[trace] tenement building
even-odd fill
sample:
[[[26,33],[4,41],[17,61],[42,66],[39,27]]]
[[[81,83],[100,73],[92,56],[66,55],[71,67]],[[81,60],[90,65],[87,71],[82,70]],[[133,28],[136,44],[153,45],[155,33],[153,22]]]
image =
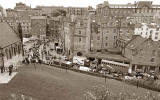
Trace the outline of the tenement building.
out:
[[[61,17],[52,17],[48,19],[48,32],[46,33],[47,37],[55,40],[55,41],[59,39],[61,30],[61,25],[62,27],[61,22]]]
[[[97,14],[103,16],[109,16],[109,15],[122,17],[126,17],[133,14],[138,13],[146,13],[150,14],[148,13],[153,14],[159,12],[160,12],[160,5],[154,5],[153,6],[152,1],[140,1],[136,2],[133,4],[109,4],[109,2],[105,1],[101,4],[98,4],[97,7]]]
[[[130,60],[130,65],[129,72],[133,72],[137,71],[144,72],[154,72],[152,71],[156,72],[160,72],[160,61],[159,63],[160,59],[160,55],[159,57],[160,51],[160,46],[158,41],[153,41],[151,38],[151,37],[147,39],[145,38],[140,37],[142,36],[134,36],[132,40],[128,42],[129,43],[125,46],[125,50],[123,55]]]
[[[34,16],[32,17],[31,18],[31,35],[34,37],[42,39],[46,37],[46,30],[47,20],[46,16]]]
[[[76,16],[77,17],[72,16],[71,19],[67,19],[64,23],[65,27],[64,25],[64,49],[66,52],[68,56],[72,57],[72,56],[77,54],[77,52],[80,52],[84,54],[88,52],[89,50],[89,44],[90,38],[89,40],[90,35],[88,33],[88,21],[87,17],[83,16],[84,17],[80,17]]]
[[[125,19],[124,18],[120,20],[115,17],[109,16],[107,17],[96,17],[94,21],[95,22],[91,22],[91,50],[95,51],[99,51],[103,50],[108,51],[116,50],[117,51],[118,49],[118,52],[123,45],[124,48],[124,44],[132,38],[132,35],[134,31],[134,26],[129,25],[129,22]]]

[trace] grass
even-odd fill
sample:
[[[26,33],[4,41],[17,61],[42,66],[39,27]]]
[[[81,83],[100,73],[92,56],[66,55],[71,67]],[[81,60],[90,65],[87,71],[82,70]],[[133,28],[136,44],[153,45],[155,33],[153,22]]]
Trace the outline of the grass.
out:
[[[160,100],[160,94],[155,94],[157,95],[150,93],[152,92],[147,92],[142,95],[139,96],[137,93],[130,93],[126,91],[121,92],[117,93],[114,93],[106,87],[92,87],[94,88],[86,92],[84,96],[85,96],[85,100]]]

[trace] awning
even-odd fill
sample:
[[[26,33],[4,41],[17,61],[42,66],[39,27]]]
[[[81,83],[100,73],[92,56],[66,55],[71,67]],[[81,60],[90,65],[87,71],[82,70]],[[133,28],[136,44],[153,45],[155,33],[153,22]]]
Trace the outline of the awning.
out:
[[[85,56],[90,57],[91,57],[103,59],[117,61],[126,62],[130,62],[130,60],[126,58],[121,55],[108,53],[103,53],[105,54],[99,53],[93,53],[95,54],[90,53]]]

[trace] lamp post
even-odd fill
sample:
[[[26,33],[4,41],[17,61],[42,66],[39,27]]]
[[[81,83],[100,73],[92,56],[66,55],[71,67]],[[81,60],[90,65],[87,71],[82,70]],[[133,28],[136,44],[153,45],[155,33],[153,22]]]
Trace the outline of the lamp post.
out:
[[[4,60],[3,56],[4,56],[3,52],[3,48],[1,46],[0,49],[0,65],[1,73],[3,73],[4,67]]]

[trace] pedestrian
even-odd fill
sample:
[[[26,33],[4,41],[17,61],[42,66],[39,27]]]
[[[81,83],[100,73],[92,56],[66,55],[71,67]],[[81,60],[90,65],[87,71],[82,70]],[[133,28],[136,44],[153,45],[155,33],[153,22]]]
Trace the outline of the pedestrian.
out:
[[[105,76],[105,84],[106,82],[106,74]]]
[[[5,72],[4,71],[4,66],[0,66],[2,67],[0,69],[1,69],[1,73]]]
[[[137,89],[139,87],[139,83],[137,79]]]
[[[11,76],[13,68],[13,65],[10,65],[9,68],[9,76]]]
[[[105,84],[106,82],[106,70],[104,74],[105,80]]]

